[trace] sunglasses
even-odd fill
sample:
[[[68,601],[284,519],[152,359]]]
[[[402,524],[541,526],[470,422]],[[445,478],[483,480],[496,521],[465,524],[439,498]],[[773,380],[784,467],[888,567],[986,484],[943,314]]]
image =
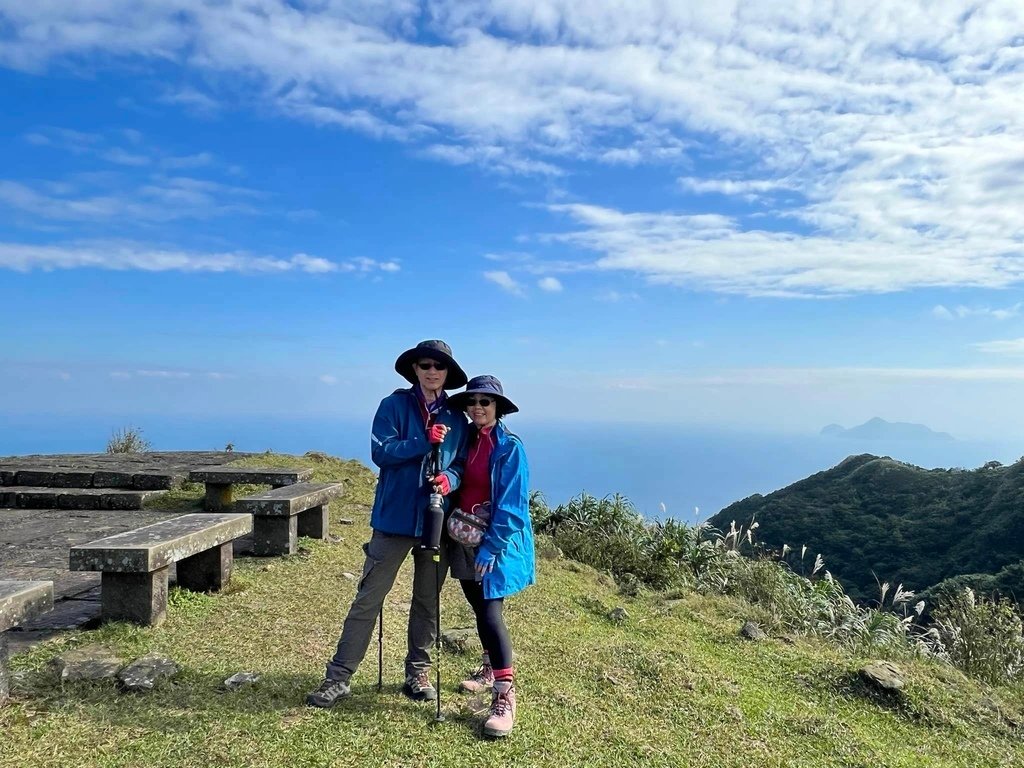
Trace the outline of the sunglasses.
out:
[[[448,367],[446,363],[431,361],[427,361],[425,362],[417,362],[416,366],[422,370],[432,370],[445,371]]]
[[[478,405],[483,407],[487,407],[496,401],[490,398],[482,397],[484,398],[475,398],[467,399],[467,406],[474,406]]]

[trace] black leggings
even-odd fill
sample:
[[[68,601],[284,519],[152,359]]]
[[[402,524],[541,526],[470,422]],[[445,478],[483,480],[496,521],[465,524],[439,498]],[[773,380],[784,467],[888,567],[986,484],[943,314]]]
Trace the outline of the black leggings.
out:
[[[483,647],[489,654],[491,665],[494,669],[508,669],[512,663],[512,652],[511,641],[503,619],[503,598],[489,599],[484,598],[482,583],[474,580],[460,580],[464,594],[475,613],[478,632]]]

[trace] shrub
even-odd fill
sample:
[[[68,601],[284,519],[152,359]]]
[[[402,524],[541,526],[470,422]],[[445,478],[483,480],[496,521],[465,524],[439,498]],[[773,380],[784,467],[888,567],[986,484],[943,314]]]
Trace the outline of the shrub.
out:
[[[141,429],[130,425],[120,430],[115,430],[108,442],[105,451],[112,454],[149,452],[152,448],[151,443],[143,438]]]
[[[970,588],[949,597],[934,611],[935,629],[951,661],[967,673],[991,684],[998,684],[1015,678],[1024,672],[1024,630],[1021,618],[1015,611],[1011,602],[1000,599],[994,600],[978,599]]]

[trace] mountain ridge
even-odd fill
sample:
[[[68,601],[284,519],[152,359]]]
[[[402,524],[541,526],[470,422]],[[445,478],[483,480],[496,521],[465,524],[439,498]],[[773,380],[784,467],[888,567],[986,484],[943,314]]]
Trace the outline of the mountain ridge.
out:
[[[917,592],[935,586],[944,580],[967,574],[993,574],[1024,560],[1024,460],[1006,466],[992,461],[977,469],[925,469],[886,457],[857,453],[831,468],[817,473],[767,495],[755,494],[730,505],[709,519],[711,524],[725,531],[733,521],[744,524],[757,519],[759,540],[767,547],[778,550],[787,544],[798,552],[805,544],[812,553],[821,553],[828,568],[856,600],[876,599],[879,582],[901,583]]]

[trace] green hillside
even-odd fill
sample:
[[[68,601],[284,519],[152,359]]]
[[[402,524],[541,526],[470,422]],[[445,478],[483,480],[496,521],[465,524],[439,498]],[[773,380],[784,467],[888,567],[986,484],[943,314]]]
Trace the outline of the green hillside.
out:
[[[877,579],[921,591],[959,574],[1002,574],[1006,592],[1019,581],[1017,564],[1024,560],[1024,460],[1005,467],[994,462],[976,470],[948,469],[927,470],[887,458],[866,454],[850,457],[833,467],[766,496],[756,495],[730,505],[712,518],[711,525],[727,530],[732,520],[746,525],[754,518],[760,524],[757,535],[763,545],[779,550],[785,543],[798,551],[804,546],[824,557],[826,566],[842,583],[852,598],[864,600],[878,597]]]
[[[738,635],[744,620],[767,612],[736,598],[685,587],[668,594],[642,590],[627,598],[606,574],[564,557],[542,538],[538,585],[511,600],[506,613],[516,646],[521,710],[515,732],[504,742],[482,741],[473,701],[452,692],[460,674],[474,663],[472,655],[443,657],[445,723],[434,724],[432,706],[407,701],[399,692],[412,571],[406,566],[386,606],[386,690],[377,693],[374,650],[354,680],[354,695],[330,712],[304,707],[303,695],[317,684],[356,586],[350,577],[361,566],[373,477],[365,468],[324,457],[317,479],[349,478],[353,493],[341,504],[332,505],[332,533],[341,540],[307,541],[293,558],[239,559],[233,587],[218,596],[174,592],[167,624],[152,630],[114,623],[98,630],[72,632],[14,659],[14,700],[0,711],[0,765],[39,768],[70,766],[282,766],[616,766],[907,766],[1006,766],[1024,763],[1024,689],[1018,684],[989,687],[938,661],[899,658],[907,686],[897,695],[874,694],[858,678],[857,669],[880,650],[848,651],[819,639],[783,634],[754,642]],[[103,642],[128,659],[152,650],[165,653],[182,665],[182,675],[147,694],[119,694],[110,683],[55,685],[48,662],[67,649]],[[447,627],[471,627],[471,614],[455,584],[444,589],[442,613]],[[244,669],[263,675],[255,686],[231,693],[220,690],[221,680]],[[161,503],[186,510],[195,507],[200,491],[179,492]],[[621,605],[629,616],[616,623],[607,614]],[[274,456],[274,464],[309,460]],[[765,560],[758,574],[777,567]]]

